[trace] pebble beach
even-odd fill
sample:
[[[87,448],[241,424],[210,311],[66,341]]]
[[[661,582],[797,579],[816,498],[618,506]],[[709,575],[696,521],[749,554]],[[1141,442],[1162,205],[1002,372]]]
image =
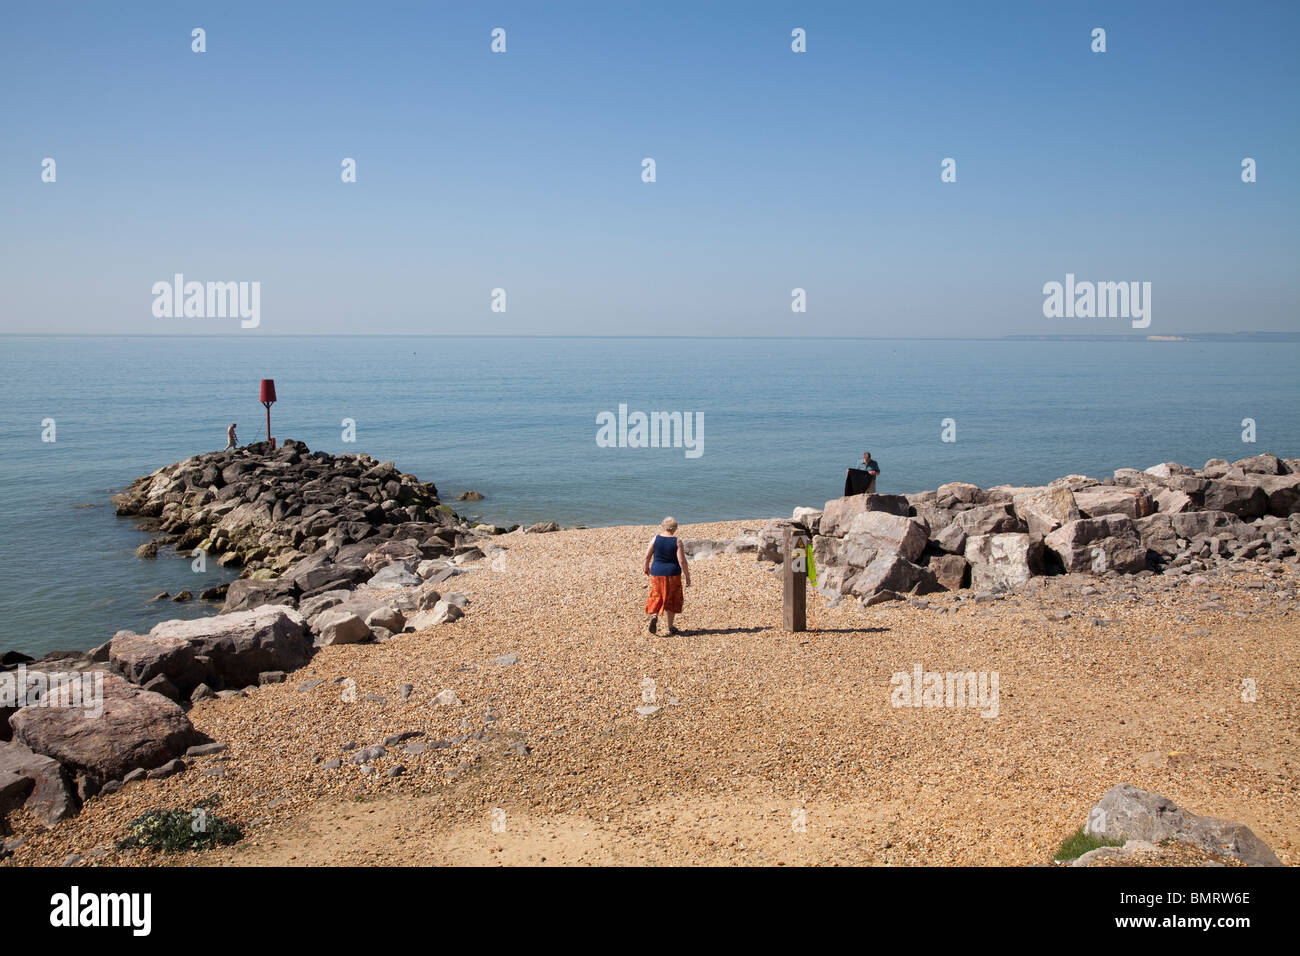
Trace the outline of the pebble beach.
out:
[[[1296,563],[1248,563],[1188,578],[1069,575],[1043,577],[1010,594],[942,593],[865,608],[810,591],[807,632],[781,629],[781,578],[750,552],[696,558],[678,638],[646,632],[641,558],[654,527],[625,526],[496,536],[505,553],[477,561],[454,580],[470,602],[462,619],[382,642],[324,647],[284,681],[196,702],[188,713],[196,729],[227,747],[172,777],[141,780],[88,802],[79,815],[46,829],[15,813],[10,820],[23,839],[3,865],[440,865],[445,864],[1044,865],[1107,789],[1122,781],[1165,795],[1185,809],[1245,823],[1290,866],[1300,839],[1300,622]],[[242,842],[207,852],[169,855],[114,848],[130,821],[153,807],[191,807],[216,795],[215,811],[245,829]],[[890,675],[924,670],[998,672],[1000,699],[995,718],[961,707],[894,707]],[[729,539],[762,527],[759,521],[682,526],[685,539]]]

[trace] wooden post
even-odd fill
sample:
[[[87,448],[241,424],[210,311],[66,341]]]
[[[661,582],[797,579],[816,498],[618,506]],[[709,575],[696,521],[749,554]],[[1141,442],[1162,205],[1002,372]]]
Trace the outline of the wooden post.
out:
[[[807,568],[804,550],[808,543],[807,536],[801,533],[795,534],[794,529],[786,528],[783,537],[783,626],[786,631],[797,632],[806,632],[806,594]]]

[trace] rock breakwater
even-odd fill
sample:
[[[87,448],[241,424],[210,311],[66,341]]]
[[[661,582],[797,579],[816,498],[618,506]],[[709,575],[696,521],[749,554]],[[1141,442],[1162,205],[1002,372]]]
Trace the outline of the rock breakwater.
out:
[[[1263,454],[1233,462],[1214,458],[1199,470],[1168,461],[1141,471],[1126,467],[1101,480],[1079,475],[1065,476],[1044,486],[1001,486],[985,489],[966,483],[947,483],[936,490],[904,495],[868,494],[829,500],[823,509],[798,508],[791,519],[771,521],[759,531],[758,559],[780,562],[783,534],[788,527],[810,536],[820,588],[835,595],[851,595],[867,606],[943,590],[1007,591],[1027,586],[1043,575],[1067,573],[1102,575],[1190,575],[1248,561],[1300,561],[1300,461]]]

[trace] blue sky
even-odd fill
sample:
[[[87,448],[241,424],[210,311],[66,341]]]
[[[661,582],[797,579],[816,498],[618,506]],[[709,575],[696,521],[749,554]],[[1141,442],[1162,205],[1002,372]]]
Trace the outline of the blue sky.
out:
[[[1065,278],[1152,282],[1151,332],[1300,329],[1298,123],[1300,4],[1160,3],[661,3],[75,4],[13,2],[0,9],[0,99],[5,130],[0,151],[0,331],[193,334],[587,334],[981,336],[1026,332],[1130,332],[1126,321],[1044,319],[1042,284]],[[150,286],[180,271],[187,279],[261,282],[261,326],[243,333],[229,318],[155,319]],[[807,289],[808,313],[790,312],[791,288]],[[940,183],[940,160],[956,158],[958,182]],[[342,158],[357,159],[358,183],[340,182]],[[507,53],[489,51],[492,28],[507,29]],[[1107,53],[1090,52],[1092,28],[1107,29]],[[191,53],[191,28],[207,30],[207,53]],[[806,29],[808,53],[790,52],[792,28]],[[1257,160],[1258,183],[1241,183],[1240,161]],[[42,158],[57,160],[57,183],[41,183]],[[642,157],[656,159],[657,183],[641,182]],[[495,287],[507,289],[507,313],[488,308]]]

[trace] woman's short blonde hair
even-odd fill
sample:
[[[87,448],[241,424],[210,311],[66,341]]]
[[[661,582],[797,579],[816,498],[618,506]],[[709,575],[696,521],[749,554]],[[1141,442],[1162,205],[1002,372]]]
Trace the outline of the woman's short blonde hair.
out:
[[[661,523],[661,527],[666,531],[670,532],[674,532],[678,526],[677,522],[674,517],[668,516],[670,517],[665,517]]]

